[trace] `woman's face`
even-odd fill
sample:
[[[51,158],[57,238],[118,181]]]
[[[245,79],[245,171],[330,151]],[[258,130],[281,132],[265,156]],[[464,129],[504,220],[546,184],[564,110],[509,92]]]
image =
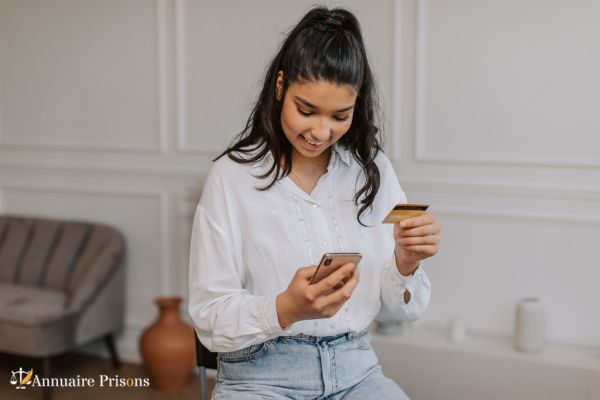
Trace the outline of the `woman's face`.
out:
[[[287,138],[293,147],[293,158],[301,157],[315,159],[329,154],[326,150],[343,136],[350,128],[352,121],[354,107],[357,95],[356,89],[349,85],[338,85],[325,80],[297,82],[290,84],[286,92],[281,113],[281,122],[282,128]]]

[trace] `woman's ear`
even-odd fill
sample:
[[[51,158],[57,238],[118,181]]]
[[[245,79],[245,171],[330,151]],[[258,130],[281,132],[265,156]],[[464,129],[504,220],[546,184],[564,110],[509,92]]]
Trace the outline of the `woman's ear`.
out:
[[[276,85],[276,97],[277,101],[281,101],[282,97],[283,81],[283,71],[279,70],[277,74]]]

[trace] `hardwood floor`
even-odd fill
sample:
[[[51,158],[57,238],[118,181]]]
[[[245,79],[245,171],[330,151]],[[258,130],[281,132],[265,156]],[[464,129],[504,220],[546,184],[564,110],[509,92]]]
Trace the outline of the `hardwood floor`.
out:
[[[195,400],[200,398],[200,390],[199,377],[194,373],[184,388],[174,393],[163,393],[152,387],[109,387],[106,380],[103,387],[99,387],[100,375],[104,375],[116,382],[116,378],[143,378],[147,377],[143,366],[133,364],[123,363],[120,370],[115,370],[109,360],[100,359],[80,354],[69,353],[52,359],[51,368],[51,378],[77,378],[77,374],[82,378],[94,378],[96,387],[54,388],[52,392],[52,400],[98,400],[102,399],[117,400],[143,399],[154,400]],[[34,374],[39,374],[41,379],[42,366],[41,361],[0,353],[0,399],[5,400],[13,399],[36,400],[42,400],[42,389],[30,386],[25,389],[18,390],[10,382],[12,375],[11,371],[16,371],[21,367],[25,370],[34,369]],[[208,393],[211,393],[214,386],[213,380],[208,377]]]

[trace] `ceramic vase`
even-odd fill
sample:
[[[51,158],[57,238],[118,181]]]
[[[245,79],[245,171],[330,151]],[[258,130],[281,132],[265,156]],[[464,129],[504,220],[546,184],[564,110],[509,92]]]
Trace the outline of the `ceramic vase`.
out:
[[[161,297],[154,300],[159,308],[159,315],[152,325],[145,329],[140,339],[140,351],[151,382],[151,386],[163,391],[176,391],[184,386],[190,377],[195,364],[195,352],[194,329],[180,318],[179,307],[182,301],[181,297]]]

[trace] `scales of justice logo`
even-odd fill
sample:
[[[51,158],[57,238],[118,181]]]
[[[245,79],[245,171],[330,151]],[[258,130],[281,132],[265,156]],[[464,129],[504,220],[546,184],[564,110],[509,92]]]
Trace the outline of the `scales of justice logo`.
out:
[[[28,371],[24,371],[21,366],[18,371],[11,371],[12,375],[10,382],[13,385],[17,385],[15,389],[26,389],[27,385],[31,385],[31,379],[33,376],[33,368]]]

